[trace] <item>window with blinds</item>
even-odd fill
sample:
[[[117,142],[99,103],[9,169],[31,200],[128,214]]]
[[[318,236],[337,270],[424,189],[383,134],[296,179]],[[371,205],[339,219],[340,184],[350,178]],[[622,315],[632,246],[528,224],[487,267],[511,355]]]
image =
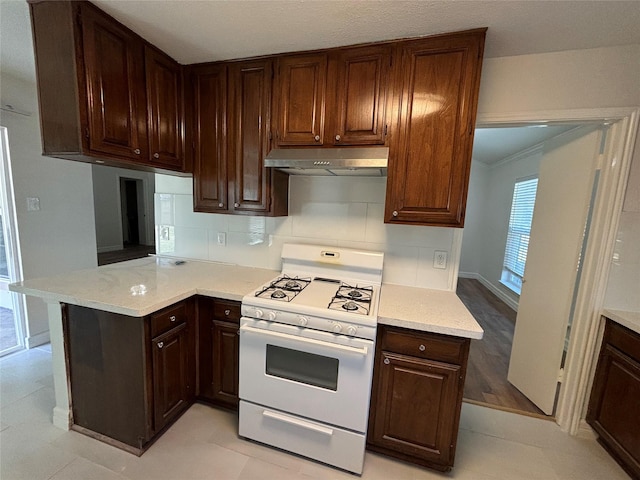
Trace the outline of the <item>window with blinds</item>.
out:
[[[515,183],[505,252],[501,282],[516,293],[520,295],[530,237],[531,226],[536,196],[538,180],[537,176],[523,179],[517,179]]]

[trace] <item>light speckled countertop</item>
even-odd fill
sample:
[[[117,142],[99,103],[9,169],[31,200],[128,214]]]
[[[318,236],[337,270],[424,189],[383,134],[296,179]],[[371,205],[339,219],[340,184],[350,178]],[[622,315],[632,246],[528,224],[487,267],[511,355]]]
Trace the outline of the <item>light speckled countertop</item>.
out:
[[[611,309],[603,309],[603,315],[621,325],[626,327],[639,334],[640,334],[640,312],[636,312],[626,311]]]
[[[147,257],[91,269],[81,270],[50,277],[28,280],[10,285],[12,291],[42,298],[46,301],[68,303],[136,317],[145,316],[196,294],[239,301],[247,294],[278,275],[279,271],[191,260],[179,265],[175,264],[176,259],[164,257]],[[382,284],[378,323],[424,331],[476,339],[482,338],[483,331],[454,292],[441,291],[387,284]],[[131,289],[144,284],[146,291],[144,295],[134,295]]]

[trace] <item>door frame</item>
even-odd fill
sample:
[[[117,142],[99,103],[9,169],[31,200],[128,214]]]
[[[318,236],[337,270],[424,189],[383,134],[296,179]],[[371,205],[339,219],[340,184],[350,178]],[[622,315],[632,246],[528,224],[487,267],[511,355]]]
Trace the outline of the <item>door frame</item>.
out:
[[[564,365],[564,373],[557,401],[555,420],[562,430],[575,435],[582,426],[597,360],[597,350],[602,337],[601,316],[612,257],[636,140],[640,115],[640,107],[609,108],[516,112],[505,114],[478,114],[476,126],[489,127],[524,126],[545,123],[586,123],[593,122],[610,126],[608,134],[612,140],[607,143],[607,150],[600,156],[599,165],[601,169],[599,189],[594,203],[588,243],[585,253],[580,283],[578,289],[568,350]],[[455,229],[452,248],[453,264],[449,287],[454,292],[459,266],[462,242],[462,229]]]
[[[0,175],[2,202],[6,209],[4,212],[5,220],[2,225],[8,257],[8,262],[9,282],[18,282],[23,280],[23,275],[15,201],[15,195],[13,187],[13,178],[8,139],[8,129],[0,125]],[[17,340],[18,345],[4,351],[3,355],[25,348],[26,314],[26,296],[11,292]]]

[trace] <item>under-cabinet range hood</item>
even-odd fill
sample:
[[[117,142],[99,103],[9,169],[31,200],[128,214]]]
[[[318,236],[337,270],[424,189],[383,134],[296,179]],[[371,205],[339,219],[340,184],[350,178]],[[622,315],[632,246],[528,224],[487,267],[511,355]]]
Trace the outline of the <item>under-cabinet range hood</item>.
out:
[[[388,147],[357,147],[353,148],[311,148],[273,149],[264,160],[265,167],[276,168],[291,174],[306,175],[343,176],[385,176],[387,172],[387,167],[389,151]]]

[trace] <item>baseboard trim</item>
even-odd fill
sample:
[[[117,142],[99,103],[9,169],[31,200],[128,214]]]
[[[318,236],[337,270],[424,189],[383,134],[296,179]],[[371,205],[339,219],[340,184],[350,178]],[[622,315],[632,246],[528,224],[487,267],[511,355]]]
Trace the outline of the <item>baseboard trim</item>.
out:
[[[479,275],[478,273],[470,272],[458,272],[458,277],[462,278],[477,279],[478,279]]]
[[[459,272],[458,276],[462,278],[476,279],[484,286],[489,290],[514,311],[517,312],[518,308],[518,302],[514,300],[507,295],[497,286],[488,280],[480,274],[475,272]]]
[[[49,331],[46,331],[33,336],[25,337],[25,343],[27,350],[50,342],[50,335]]]
[[[70,410],[61,408],[57,406],[53,408],[53,417],[52,422],[55,426],[69,432],[71,425],[71,419]]]

